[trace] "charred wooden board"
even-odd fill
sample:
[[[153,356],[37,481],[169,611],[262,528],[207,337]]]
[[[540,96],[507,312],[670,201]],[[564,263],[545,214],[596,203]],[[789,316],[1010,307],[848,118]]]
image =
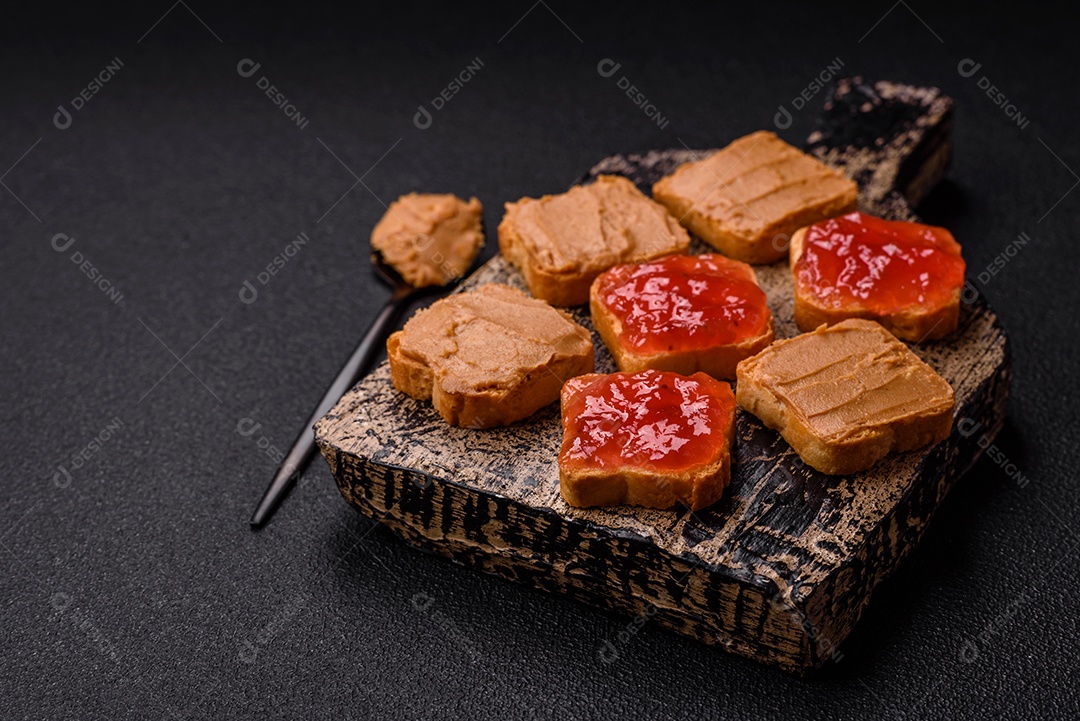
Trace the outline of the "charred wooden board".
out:
[[[951,159],[951,134],[953,119],[953,101],[936,88],[915,87],[886,81],[867,82],[861,77],[840,79],[831,97],[827,100],[817,128],[808,139],[805,150],[822,161],[841,170],[858,182],[863,198],[881,214],[901,218],[917,205],[943,177]]]
[[[719,504],[695,513],[634,508],[576,509],[560,500],[556,458],[562,434],[556,405],[510,427],[481,431],[448,427],[428,403],[417,402],[393,389],[385,364],[358,385],[316,426],[317,440],[347,501],[392,529],[409,544],[480,570],[595,605],[645,617],[673,630],[783,669],[802,673],[823,663],[850,632],[876,586],[914,546],[948,489],[980,453],[979,439],[995,436],[1003,421],[1009,378],[1006,338],[992,311],[980,300],[963,307],[959,330],[951,340],[917,346],[914,351],[953,384],[957,401],[955,430],[948,440],[932,448],[889,457],[867,472],[847,477],[825,476],[804,465],[779,436],[745,412],[738,415],[732,484]],[[583,180],[602,173],[623,173],[647,191],[653,182],[699,154],[685,149],[605,158]],[[775,316],[777,337],[795,336],[791,275],[782,263],[756,268]],[[493,281],[525,288],[519,272],[497,256],[464,284],[464,290]],[[914,217],[898,193],[877,190],[862,195],[863,209],[889,217]],[[900,134],[925,131],[901,122],[877,148],[900,164],[918,143],[901,142]],[[845,168],[844,157],[864,155],[863,147],[833,147],[825,157]],[[610,356],[595,334],[598,372],[615,370]],[[574,312],[577,321],[592,328],[586,308]]]

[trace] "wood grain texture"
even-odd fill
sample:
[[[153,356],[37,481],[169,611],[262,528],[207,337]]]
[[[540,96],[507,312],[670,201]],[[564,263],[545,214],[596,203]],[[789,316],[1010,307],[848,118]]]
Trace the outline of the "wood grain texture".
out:
[[[952,384],[957,400],[953,435],[936,447],[888,457],[866,473],[830,477],[805,466],[776,433],[745,412],[738,413],[732,482],[719,504],[694,513],[635,508],[581,509],[567,506],[559,496],[557,458],[562,432],[556,404],[511,427],[481,431],[448,427],[431,407],[393,390],[385,363],[352,390],[316,426],[317,441],[346,500],[414,546],[479,570],[609,609],[640,615],[678,632],[788,671],[805,672],[826,662],[853,627],[879,581],[893,571],[915,544],[947,491],[1001,427],[1008,394],[1009,368],[1006,336],[992,311],[979,299],[962,307],[959,331],[951,339],[914,346],[914,351]],[[604,173],[625,174],[647,192],[653,181],[701,153],[686,149],[606,158],[582,180]],[[774,314],[778,339],[795,335],[792,282],[785,262],[755,268]],[[525,289],[520,273],[497,256],[463,284],[463,291],[494,281]],[[895,192],[861,196],[861,209],[890,218],[914,217]],[[610,355],[594,332],[598,373],[615,370]],[[572,312],[578,322],[592,330],[586,306]],[[597,649],[604,661],[618,651],[612,646]],[[697,240],[692,251],[707,251]]]

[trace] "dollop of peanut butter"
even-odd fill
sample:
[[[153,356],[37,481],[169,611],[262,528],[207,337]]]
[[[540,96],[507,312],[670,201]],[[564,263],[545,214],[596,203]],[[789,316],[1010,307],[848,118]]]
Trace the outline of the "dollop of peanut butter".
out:
[[[462,276],[469,268],[484,243],[482,228],[482,204],[474,197],[467,202],[451,194],[424,194],[410,193],[395,200],[373,230],[371,236],[371,246],[413,287],[443,285]]]

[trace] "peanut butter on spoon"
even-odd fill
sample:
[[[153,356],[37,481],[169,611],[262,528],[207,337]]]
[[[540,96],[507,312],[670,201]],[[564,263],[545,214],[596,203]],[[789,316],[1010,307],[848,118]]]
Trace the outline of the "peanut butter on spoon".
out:
[[[446,284],[461,277],[469,268],[484,243],[482,227],[482,205],[478,199],[472,198],[467,202],[451,194],[425,194],[412,193],[402,196],[389,205],[386,213],[373,229],[371,236],[371,247],[382,256],[383,261],[392,266],[409,285],[416,288]]]

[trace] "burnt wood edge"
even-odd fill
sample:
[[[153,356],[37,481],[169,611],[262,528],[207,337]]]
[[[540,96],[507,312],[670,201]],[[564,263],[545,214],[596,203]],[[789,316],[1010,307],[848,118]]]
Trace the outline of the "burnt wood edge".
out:
[[[706,564],[686,555],[672,556],[644,538],[582,520],[565,518],[550,508],[525,507],[499,494],[483,491],[417,470],[375,462],[320,443],[344,497],[364,514],[382,523],[407,544],[462,565],[545,591],[557,592],[587,604],[651,619],[665,627],[705,643],[722,645],[732,652],[800,673],[810,661],[810,639],[802,625],[792,622],[799,617],[773,602],[777,597],[777,586],[766,578]],[[478,511],[522,532],[522,545],[497,547],[485,541],[480,524],[462,526],[453,521]],[[437,528],[415,522],[428,509],[438,509]],[[627,575],[590,573],[588,569],[597,566],[612,570],[630,570]],[[756,614],[754,635],[743,633],[747,615]],[[696,608],[696,612],[680,610],[678,604]],[[729,616],[722,615],[725,606],[733,610]],[[597,653],[605,661],[603,645]]]
[[[945,178],[952,161],[953,150],[952,135],[954,119],[954,109],[951,101],[936,125],[926,130],[925,135],[908,156],[901,161],[894,184],[895,189],[899,190],[911,207],[915,210],[929,193]]]
[[[319,438],[319,445],[346,500],[412,546],[478,570],[547,591],[556,591],[585,603],[652,619],[662,626],[750,658],[804,675],[833,657],[869,603],[874,586],[893,572],[920,540],[935,510],[957,479],[975,463],[1003,425],[1011,372],[1009,340],[995,317],[992,327],[997,336],[986,352],[1001,344],[1002,362],[955,415],[978,424],[978,433],[964,433],[956,423],[950,438],[932,449],[919,465],[922,475],[937,475],[937,482],[916,484],[864,538],[856,554],[807,592],[785,579],[787,594],[774,581],[753,572],[708,564],[690,553],[672,556],[636,533],[611,529],[583,519],[567,519],[552,509],[525,506],[497,493],[485,491],[443,477],[346,453]],[[505,533],[499,546],[493,545],[484,530],[494,520]],[[590,573],[588,568],[610,569],[622,566],[627,574]],[[478,523],[463,524],[461,519],[480,516]]]

